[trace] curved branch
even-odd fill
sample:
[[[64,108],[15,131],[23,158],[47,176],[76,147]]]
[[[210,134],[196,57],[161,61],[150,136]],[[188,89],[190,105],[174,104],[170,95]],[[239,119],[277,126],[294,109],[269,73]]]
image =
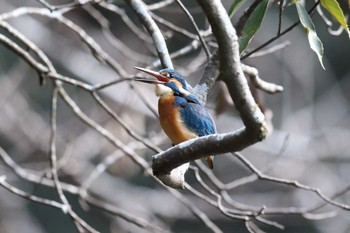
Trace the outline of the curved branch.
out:
[[[136,36],[147,43],[151,43],[153,42],[149,35],[142,30],[137,27],[134,23],[128,16],[123,9],[119,8],[118,6],[111,3],[108,3],[107,1],[103,1],[99,3],[99,6],[107,10],[120,16],[120,17],[125,24]]]
[[[9,12],[4,13],[0,15],[0,21],[6,20],[23,15],[39,15],[54,19],[63,24],[69,29],[76,34],[85,45],[90,49],[92,54],[94,55],[96,59],[106,62],[117,74],[123,77],[127,77],[128,74],[119,63],[106,52],[102,49],[100,45],[79,26],[72,21],[65,17],[60,13],[51,13],[48,9],[44,8],[28,7],[21,7]]]
[[[173,68],[173,65],[167,48],[165,40],[160,30],[152,18],[148,10],[147,9],[147,5],[145,5],[145,3],[140,0],[126,0],[126,1],[129,5],[135,12],[142,23],[145,27],[146,29],[152,37],[157,52],[162,64],[163,68]]]
[[[259,77],[259,74],[257,69],[253,67],[243,64],[242,63],[242,68],[244,71],[251,79],[256,88],[257,88],[266,92],[266,93],[273,94],[280,92],[282,92],[284,88],[282,86],[272,83],[265,81]]]
[[[207,1],[198,1],[206,14],[212,27],[213,33],[219,45],[219,51],[220,71],[221,79],[226,83],[233,101],[238,111],[240,112],[242,120],[248,130],[254,130],[258,129],[260,132],[260,126],[258,126],[264,122],[264,117],[261,111],[257,107],[253,97],[249,90],[249,87],[246,79],[244,75],[240,60],[238,38],[235,30],[226,11],[221,2],[217,0],[213,1],[205,0]]]
[[[239,151],[252,144],[250,136],[245,129],[246,128],[242,128],[233,132],[225,134],[216,134],[198,138],[189,140],[172,147],[167,150],[157,154],[153,158],[152,168],[153,170],[153,174],[157,176],[169,173],[172,170],[182,164],[204,157],[209,154],[218,154],[225,153],[233,151]]]

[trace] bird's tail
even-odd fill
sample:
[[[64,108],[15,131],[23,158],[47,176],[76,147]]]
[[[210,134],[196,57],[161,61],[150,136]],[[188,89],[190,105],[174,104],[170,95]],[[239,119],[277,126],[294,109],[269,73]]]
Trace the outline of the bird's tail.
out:
[[[205,158],[207,162],[209,168],[212,169],[213,169],[213,165],[214,167],[213,162],[213,157],[215,156],[210,155],[212,156],[208,156]]]

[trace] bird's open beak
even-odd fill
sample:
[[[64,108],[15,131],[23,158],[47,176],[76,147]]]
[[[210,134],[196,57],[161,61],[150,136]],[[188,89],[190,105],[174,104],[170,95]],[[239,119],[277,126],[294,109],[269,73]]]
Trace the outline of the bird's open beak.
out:
[[[146,73],[156,78],[158,80],[154,80],[143,78],[139,78],[137,77],[133,80],[154,84],[163,84],[169,82],[169,78],[157,72],[148,69],[137,67],[133,67],[136,69]]]

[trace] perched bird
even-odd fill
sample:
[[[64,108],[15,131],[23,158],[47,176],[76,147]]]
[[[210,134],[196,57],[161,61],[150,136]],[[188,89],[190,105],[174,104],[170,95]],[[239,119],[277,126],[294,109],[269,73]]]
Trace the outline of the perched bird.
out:
[[[216,133],[216,128],[213,119],[207,110],[199,101],[196,97],[187,90],[186,81],[179,73],[171,69],[163,69],[158,72],[143,68],[135,67],[134,68],[146,73],[156,78],[156,80],[144,79],[139,78],[138,81],[154,84],[156,85],[155,93],[159,97],[158,108],[160,123],[164,131],[174,144],[178,144],[185,141],[198,137]],[[213,166],[213,156],[207,156],[206,159],[208,165],[212,170]]]

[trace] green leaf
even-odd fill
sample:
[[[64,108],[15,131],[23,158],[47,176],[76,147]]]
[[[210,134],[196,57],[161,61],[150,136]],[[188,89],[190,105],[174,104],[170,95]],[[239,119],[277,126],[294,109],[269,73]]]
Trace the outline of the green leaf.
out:
[[[247,0],[234,0],[231,5],[228,11],[229,18],[230,17],[232,17],[236,12],[244,3]]]
[[[322,60],[324,51],[323,45],[320,39],[318,38],[315,27],[309,15],[303,6],[297,1],[295,1],[295,3],[299,18],[301,23],[305,29],[306,31],[310,47],[317,55],[320,63],[323,69],[325,69],[324,65]]]
[[[268,0],[262,0],[257,6],[251,14],[247,20],[242,30],[242,33],[238,40],[240,47],[240,53],[242,53],[246,48],[250,42],[253,37],[260,27],[264,18],[265,14],[267,10],[268,2]]]
[[[337,20],[347,32],[350,37],[350,34],[349,29],[347,24],[346,19],[342,10],[340,6],[336,0],[321,0],[321,5]]]

